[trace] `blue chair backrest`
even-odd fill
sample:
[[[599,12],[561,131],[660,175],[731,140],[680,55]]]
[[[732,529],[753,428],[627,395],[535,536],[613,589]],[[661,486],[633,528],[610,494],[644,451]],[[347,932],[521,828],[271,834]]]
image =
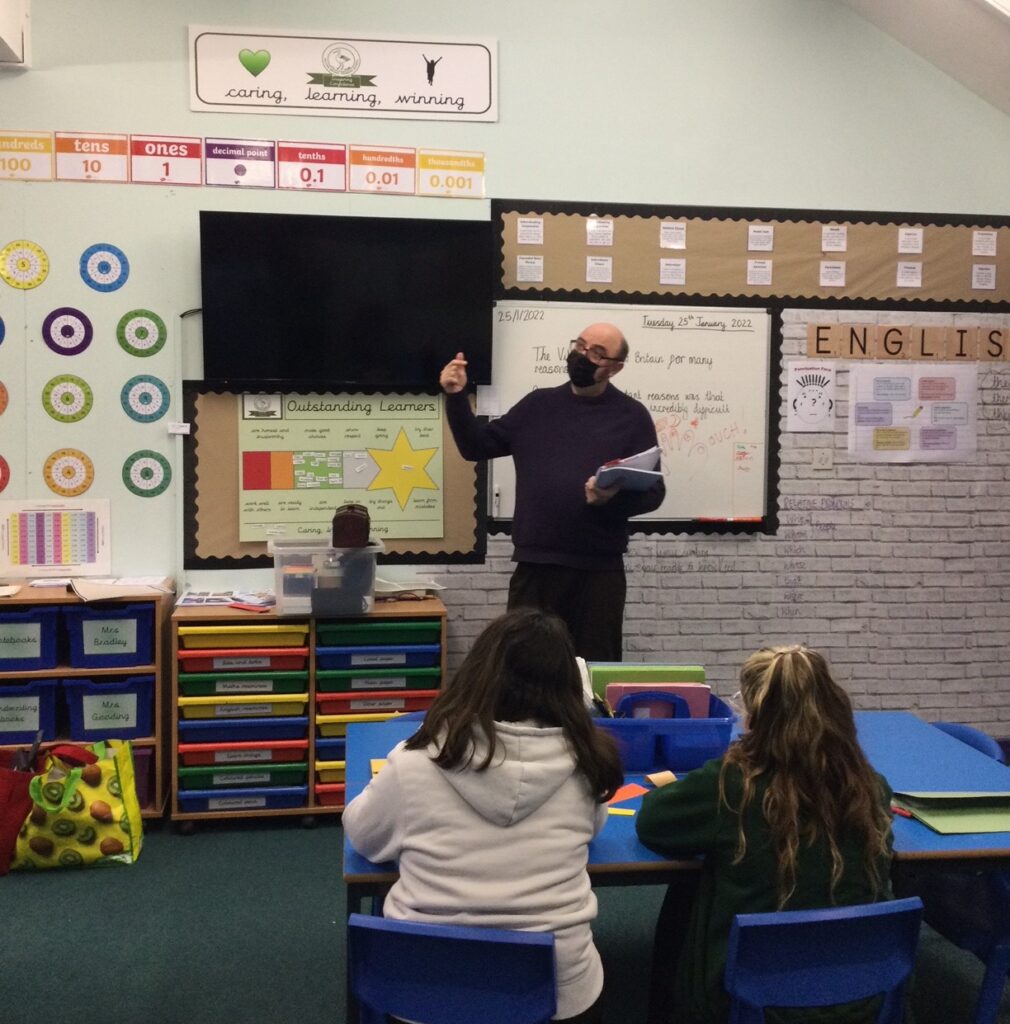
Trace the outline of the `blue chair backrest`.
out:
[[[556,1009],[554,934],[476,927],[406,922],[352,913],[349,919],[348,946],[349,985],[360,1004],[362,1024],[385,1024],[386,1014],[425,1024],[539,1024],[550,1020]]]
[[[1006,764],[1006,758],[1003,750],[999,742],[983,731],[972,726],[960,723],[939,721],[932,723],[935,727],[948,734],[984,753],[1001,763]]]
[[[826,909],[737,915],[731,929],[724,984],[731,1000],[730,1024],[760,1024],[765,1007],[808,1007],[836,1005],[884,993],[878,1024],[901,1024],[905,983],[914,965],[922,912],[921,900],[914,898]]]

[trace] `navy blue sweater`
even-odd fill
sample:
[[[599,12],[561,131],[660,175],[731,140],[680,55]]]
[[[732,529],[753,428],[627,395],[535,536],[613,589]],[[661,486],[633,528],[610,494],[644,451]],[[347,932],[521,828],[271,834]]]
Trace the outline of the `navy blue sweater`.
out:
[[[588,505],[583,485],[604,462],[636,454],[657,444],[657,435],[650,414],[642,404],[609,384],[598,398],[575,395],[568,383],[557,387],[531,391],[502,417],[483,424],[474,417],[466,393],[446,396],[447,419],[462,457],[474,461],[512,455],[516,472],[516,499],[512,530],[514,548],[513,561],[561,565],[575,568],[597,570],[620,568],[628,537],[627,517],[655,510],[666,496],[664,484],[645,492],[621,492],[604,505]]]

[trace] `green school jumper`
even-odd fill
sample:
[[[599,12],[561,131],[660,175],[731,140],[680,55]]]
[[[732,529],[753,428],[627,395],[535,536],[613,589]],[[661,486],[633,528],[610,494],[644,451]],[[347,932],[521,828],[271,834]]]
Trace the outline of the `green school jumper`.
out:
[[[760,809],[767,781],[756,779],[754,795],[745,813],[746,857],[738,864],[733,864],[737,849],[739,815],[720,803],[718,785],[722,760],[713,760],[675,782],[645,795],[636,823],[639,837],[648,848],[665,855],[705,854],[702,875],[676,977],[676,1024],[723,1024],[728,1018],[728,998],[722,985],[732,918],[739,913],[771,912],[777,909],[776,864],[768,829]],[[826,842],[800,849],[797,864],[796,890],[784,909],[794,910],[872,902],[880,898],[891,898],[889,883],[886,893],[877,897],[865,870],[861,847],[850,839],[839,845],[846,866],[832,898],[830,890],[831,857]],[[874,997],[869,1008],[864,1003],[835,1008],[768,1014],[768,1020],[855,1022],[873,1021],[878,1000]],[[726,794],[730,807],[739,807],[742,787],[741,773],[734,767],[727,772]],[[881,798],[889,808],[891,790],[880,776]],[[878,868],[883,879],[888,879],[889,858],[882,858]]]

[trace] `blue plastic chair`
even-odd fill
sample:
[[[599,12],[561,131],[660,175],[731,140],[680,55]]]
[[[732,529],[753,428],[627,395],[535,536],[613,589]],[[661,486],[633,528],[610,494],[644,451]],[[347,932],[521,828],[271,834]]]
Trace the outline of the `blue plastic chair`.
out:
[[[980,729],[961,723],[939,721],[932,724],[937,728],[989,756],[1002,764],[1006,764],[1006,757],[999,742]]]
[[[362,1024],[385,1024],[387,1014],[425,1024],[541,1024],[550,1020],[556,1009],[554,934],[465,926],[435,925],[352,914],[349,919],[348,960],[350,990],[359,1001]]]
[[[731,928],[724,983],[731,1000],[730,1024],[763,1024],[765,1007],[811,1007],[836,1005],[883,994],[876,1024],[901,1024],[906,983],[914,966],[923,905],[917,897],[906,899],[826,909],[737,915]]]
[[[1010,874],[999,871],[950,870],[923,871],[917,877],[913,887],[923,900],[925,921],[933,928],[950,941],[977,956],[986,966],[976,1006],[974,1024],[995,1024],[1007,975],[1010,971]],[[960,723],[934,722],[936,727],[1002,763],[1006,763],[1003,750],[997,741],[981,730]]]

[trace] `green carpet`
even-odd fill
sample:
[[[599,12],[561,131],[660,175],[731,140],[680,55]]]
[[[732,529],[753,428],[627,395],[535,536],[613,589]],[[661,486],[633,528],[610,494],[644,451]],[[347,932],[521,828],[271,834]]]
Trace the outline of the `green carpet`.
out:
[[[304,829],[294,818],[202,825],[191,835],[178,835],[166,824],[149,830],[139,863],[130,868],[14,874],[0,880],[0,1020],[7,1024],[177,1024],[341,1024],[344,1017],[344,898],[341,877],[341,831],[335,818],[323,818],[315,829]],[[660,886],[598,889],[600,914],[595,931],[608,979],[605,1000],[608,1021],[635,1024],[644,1020],[652,930],[664,892]],[[915,1024],[970,1024],[982,968],[978,961],[924,928],[912,1000]],[[1010,998],[1005,998],[1000,1023],[1010,1024]]]

